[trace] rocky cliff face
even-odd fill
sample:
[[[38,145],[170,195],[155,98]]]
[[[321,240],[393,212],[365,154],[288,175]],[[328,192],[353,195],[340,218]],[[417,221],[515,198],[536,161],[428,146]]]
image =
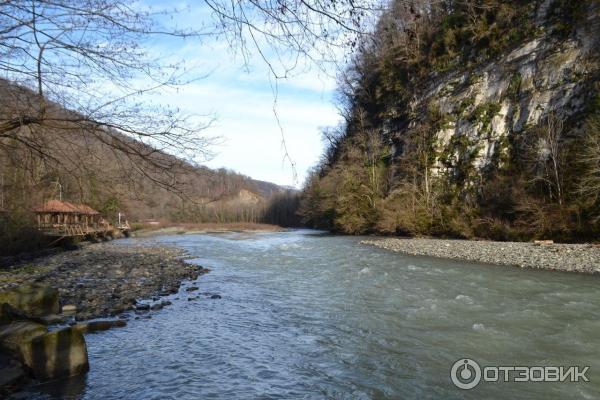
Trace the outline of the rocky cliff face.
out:
[[[483,171],[507,158],[508,143],[532,127],[540,125],[550,113],[557,113],[570,122],[573,128],[570,133],[575,134],[582,128],[577,117],[586,112],[594,94],[591,88],[600,77],[600,2],[591,2],[587,14],[573,36],[562,38],[556,34],[556,27],[548,20],[553,0],[546,0],[538,6],[535,18],[537,36],[519,45],[511,51],[486,64],[473,69],[461,68],[446,74],[436,76],[419,92],[415,93],[411,106],[415,118],[410,121],[409,128],[423,122],[433,114],[443,122],[435,128],[436,147],[439,155],[431,173],[447,172],[468,160],[476,171]],[[393,134],[393,158],[397,160],[404,155],[404,132],[398,131]]]
[[[516,240],[551,238],[558,240],[586,240],[600,231],[600,5],[597,0],[475,0],[415,1],[393,0],[377,25],[373,40],[363,47],[343,76],[341,87],[345,124],[330,139],[331,144],[304,190],[302,212],[309,224],[350,233],[371,232],[416,235],[436,235]]]

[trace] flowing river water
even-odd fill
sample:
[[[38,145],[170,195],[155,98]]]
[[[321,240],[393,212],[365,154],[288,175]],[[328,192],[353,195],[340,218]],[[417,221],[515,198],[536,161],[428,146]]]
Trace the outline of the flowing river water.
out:
[[[511,398],[600,398],[600,279],[590,276],[527,270],[402,255],[360,244],[360,238],[331,236],[312,231],[295,231],[279,233],[249,234],[184,235],[160,237],[155,241],[182,247],[197,259],[191,260],[213,270],[195,283],[202,293],[218,293],[223,298],[214,300],[203,295],[191,302],[186,298],[199,295],[181,290],[171,306],[153,314],[151,319],[131,319],[127,327],[86,336],[91,368],[86,376],[29,389],[26,398],[139,399],[342,399]],[[588,383],[481,383],[473,390],[460,390],[451,383],[450,370],[455,360],[468,357],[485,366],[589,366]]]

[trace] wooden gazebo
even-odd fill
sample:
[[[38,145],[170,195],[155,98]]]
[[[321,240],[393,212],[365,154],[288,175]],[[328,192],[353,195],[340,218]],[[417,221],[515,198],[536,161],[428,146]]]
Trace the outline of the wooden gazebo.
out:
[[[81,204],[77,204],[56,200],[50,200],[33,210],[37,217],[38,229],[49,235],[58,236],[84,236],[90,234],[108,231],[112,226],[102,219],[99,212],[86,205]]]

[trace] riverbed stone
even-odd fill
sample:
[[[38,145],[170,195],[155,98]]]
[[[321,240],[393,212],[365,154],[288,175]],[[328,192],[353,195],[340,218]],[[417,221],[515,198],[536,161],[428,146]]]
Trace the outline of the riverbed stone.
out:
[[[125,327],[128,323],[122,319],[117,320],[90,321],[83,323],[79,323],[72,326],[72,328],[81,332],[82,333],[91,333],[95,332],[108,330],[112,328],[119,327]]]
[[[62,313],[70,314],[71,313],[75,313],[77,310],[77,306],[71,304],[67,304],[62,306]]]
[[[79,330],[69,327],[41,335],[34,338],[29,342],[29,350],[25,352],[23,361],[31,370],[35,378],[42,381],[67,377],[77,375],[88,371],[89,367],[86,343],[82,334]]]
[[[600,248],[587,244],[560,244],[536,245],[534,243],[454,240],[419,238],[407,239],[387,238],[383,239],[371,239],[360,242],[396,252],[418,256],[429,256],[448,259],[454,259],[527,268],[586,273],[593,274],[600,272]]]
[[[59,291],[52,287],[40,285],[24,285],[16,288],[0,292],[0,304],[6,303],[22,311],[28,315],[34,317],[38,317],[50,314],[56,314],[60,312],[59,299]]]
[[[63,307],[63,314],[75,316],[78,321],[110,317],[135,307],[135,299],[148,299],[157,298],[156,302],[160,302],[158,295],[168,295],[177,293],[182,282],[198,276],[197,266],[182,261],[186,251],[176,248],[160,246],[143,242],[124,246],[116,242],[90,245],[75,251],[59,253],[33,262],[26,268],[15,268],[7,271],[0,283],[0,290],[7,290],[34,282],[38,284],[58,288]],[[57,314],[53,310],[47,314]]]
[[[150,304],[147,304],[143,303],[141,304],[137,304],[135,305],[135,309],[139,311],[149,311],[150,309]]]

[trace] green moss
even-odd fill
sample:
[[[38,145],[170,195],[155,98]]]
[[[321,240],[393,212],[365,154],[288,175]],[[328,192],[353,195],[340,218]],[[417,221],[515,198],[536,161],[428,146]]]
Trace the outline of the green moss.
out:
[[[493,119],[498,113],[501,109],[501,105],[497,103],[490,102],[488,103],[484,103],[477,106],[470,115],[469,120],[472,123],[478,123],[482,124],[480,133],[486,134],[491,132],[491,124]]]
[[[506,93],[508,97],[514,100],[517,99],[521,89],[522,83],[522,75],[518,72],[516,72],[512,77],[508,88]]]
[[[469,75],[467,79],[467,84],[469,85],[473,85],[479,82],[483,79],[483,75],[473,73]]]
[[[459,117],[462,117],[465,112],[466,111],[474,105],[475,101],[474,97],[470,97],[464,100],[463,100],[456,111]]]
[[[444,130],[450,128],[456,123],[457,117],[454,113],[442,113],[437,105],[431,103],[428,108],[428,118],[433,130],[437,131],[440,130]]]
[[[465,135],[455,135],[450,140],[448,145],[442,148],[438,155],[439,160],[449,172],[448,177],[449,181],[455,186],[455,190],[462,191],[466,183],[472,179],[475,171],[475,167],[474,163],[478,156],[482,147],[477,140],[473,140]]]

